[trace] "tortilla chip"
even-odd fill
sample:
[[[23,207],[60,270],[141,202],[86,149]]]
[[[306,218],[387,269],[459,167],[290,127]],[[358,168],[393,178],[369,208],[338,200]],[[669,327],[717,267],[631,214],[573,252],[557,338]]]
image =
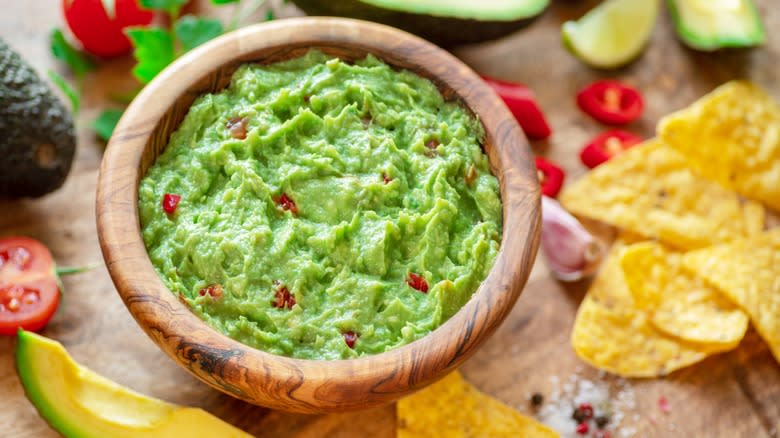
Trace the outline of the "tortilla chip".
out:
[[[627,377],[652,377],[661,376],[704,359],[712,350],[706,345],[689,343],[661,332],[650,323],[647,313],[635,305],[622,271],[620,260],[625,243],[616,242],[578,310],[571,338],[572,346],[579,357],[595,367]]]
[[[658,242],[644,242],[627,247],[620,258],[626,280],[637,305],[648,312],[651,324],[663,332],[689,342],[709,344],[712,349],[724,351],[736,347],[744,336],[748,326],[748,316],[719,292],[705,283],[702,279],[687,272],[682,268],[682,254],[668,249]]]
[[[749,82],[733,81],[719,87],[686,109],[669,115],[659,122],[658,133],[664,142],[684,154],[696,172],[740,193],[746,197],[762,201],[775,210],[780,211],[780,107],[762,90]]]
[[[667,244],[682,249],[695,249],[756,234],[763,230],[765,213],[761,204],[753,201],[742,202],[736,193],[723,188],[718,184],[695,176],[681,154],[655,140],[650,140],[644,144],[630,149],[599,166],[565,189],[560,198],[561,203],[572,213],[592,218],[662,241]]]
[[[702,277],[723,292],[726,296],[744,309],[758,332],[768,344],[777,361],[780,362],[780,228],[774,228],[755,237],[688,253],[683,256],[683,266]]]
[[[513,437],[545,438],[559,437],[556,432],[531,418],[525,416],[499,401],[481,392],[464,380],[460,373],[455,371],[436,383],[402,400],[397,403],[397,423],[396,434],[397,438],[422,438]]]

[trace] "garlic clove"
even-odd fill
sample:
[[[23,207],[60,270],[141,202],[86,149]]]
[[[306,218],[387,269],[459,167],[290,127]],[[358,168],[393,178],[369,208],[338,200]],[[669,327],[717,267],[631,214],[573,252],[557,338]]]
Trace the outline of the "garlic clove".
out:
[[[586,230],[578,220],[567,211],[555,200],[546,196],[542,196],[542,225],[541,246],[544,259],[554,276],[563,281],[577,281],[583,278],[590,276],[596,272],[606,252],[607,246]]]

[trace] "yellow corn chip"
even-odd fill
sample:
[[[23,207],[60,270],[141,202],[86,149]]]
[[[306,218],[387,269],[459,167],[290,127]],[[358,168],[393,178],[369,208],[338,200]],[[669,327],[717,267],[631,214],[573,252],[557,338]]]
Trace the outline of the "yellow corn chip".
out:
[[[681,154],[655,140],[650,140],[644,144],[631,149],[601,165],[565,189],[560,198],[562,204],[573,213],[602,221],[642,235],[660,240],[669,245],[683,249],[695,249],[759,233],[764,227],[764,210],[760,203],[750,201],[742,202],[737,194],[722,187],[718,184],[695,176]]]
[[[666,117],[659,123],[658,132],[664,142],[684,154],[696,172],[738,192],[748,198],[762,201],[775,210],[780,211],[780,107],[765,92],[751,83],[740,81],[732,81],[721,86],[689,107]]]
[[[704,359],[712,349],[706,345],[689,343],[667,335],[657,329],[650,323],[646,312],[634,304],[620,264],[621,255],[625,245],[619,241],[616,242],[578,310],[571,338],[572,346],[579,357],[598,368],[627,377],[650,377],[661,376]]]
[[[739,305],[746,311],[757,331],[769,345],[777,361],[780,362],[780,228],[774,228],[755,237],[687,253],[683,257],[683,266],[702,277],[720,290],[730,299]]]
[[[621,262],[625,277],[637,305],[647,311],[654,326],[665,333],[690,342],[708,344],[714,350],[728,350],[736,347],[744,336],[748,325],[748,316],[719,292],[707,284],[702,279],[682,270],[682,253],[667,250],[662,244],[655,242],[644,242],[627,247],[622,255]]]
[[[547,438],[558,437],[557,433],[543,424],[521,414],[508,406],[478,390],[470,384],[456,371],[437,382],[407,398],[400,400],[397,404],[397,438],[425,438],[510,437]]]

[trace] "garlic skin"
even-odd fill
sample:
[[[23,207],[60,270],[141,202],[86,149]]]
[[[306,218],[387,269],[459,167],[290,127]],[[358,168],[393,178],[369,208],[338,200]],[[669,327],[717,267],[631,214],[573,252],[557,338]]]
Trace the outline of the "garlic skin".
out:
[[[562,281],[571,282],[593,275],[597,270],[606,252],[607,246],[586,230],[578,220],[567,211],[555,200],[546,196],[542,196],[542,223],[541,246],[543,256],[547,265],[555,277]]]

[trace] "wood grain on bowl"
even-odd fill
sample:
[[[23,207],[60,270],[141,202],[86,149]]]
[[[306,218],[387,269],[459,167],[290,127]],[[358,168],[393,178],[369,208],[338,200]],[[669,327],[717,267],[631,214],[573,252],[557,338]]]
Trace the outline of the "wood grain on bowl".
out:
[[[465,65],[445,51],[421,39],[388,27],[354,20],[328,18],[308,18],[276,21],[239,30],[213,41],[183,56],[145,87],[123,115],[103,159],[97,193],[97,220],[101,248],[113,281],[128,310],[148,335],[170,356],[201,380],[228,394],[256,404],[289,411],[320,412],[365,408],[393,401],[444,376],[476,351],[477,347],[500,325],[521,293],[533,264],[539,239],[540,197],[533,157],[521,129],[498,97]],[[167,144],[169,136],[181,122],[196,97],[225,88],[236,68],[245,63],[273,63],[302,55],[312,47],[349,61],[360,59],[370,53],[397,68],[410,70],[433,81],[448,100],[459,101],[482,121],[486,134],[484,148],[499,183],[504,212],[501,246],[493,268],[469,302],[447,322],[424,338],[389,352],[350,360],[332,361],[297,360],[265,353],[230,339],[207,326],[168,290],[154,271],[140,233],[137,189],[142,176]]]

